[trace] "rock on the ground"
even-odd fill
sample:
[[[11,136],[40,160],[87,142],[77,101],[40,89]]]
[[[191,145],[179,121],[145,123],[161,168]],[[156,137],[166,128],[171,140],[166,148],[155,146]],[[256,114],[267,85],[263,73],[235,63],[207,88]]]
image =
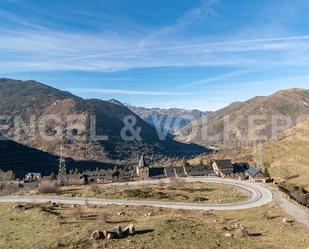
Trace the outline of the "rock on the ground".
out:
[[[295,221],[293,219],[287,218],[285,216],[282,220],[282,223],[287,224],[291,224]]]
[[[229,232],[227,232],[223,235],[226,237],[233,237],[233,234]]]
[[[146,217],[154,216],[153,215],[153,213],[150,212],[143,215]]]
[[[123,211],[121,211],[116,214],[119,216],[126,216],[126,213]]]
[[[247,235],[255,237],[260,236],[264,235],[263,234],[263,232],[262,231],[254,230],[248,230],[246,231]]]
[[[103,231],[97,230],[96,230],[92,232],[91,237],[92,240],[101,240],[105,239],[105,237]]]
[[[123,233],[127,235],[134,235],[135,233],[135,228],[133,224],[130,224],[124,228]]]
[[[115,233],[116,233],[118,238],[122,238],[123,236],[123,232],[121,226],[119,226],[115,229]]]
[[[111,232],[108,232],[106,239],[109,240],[115,238],[115,234]]]

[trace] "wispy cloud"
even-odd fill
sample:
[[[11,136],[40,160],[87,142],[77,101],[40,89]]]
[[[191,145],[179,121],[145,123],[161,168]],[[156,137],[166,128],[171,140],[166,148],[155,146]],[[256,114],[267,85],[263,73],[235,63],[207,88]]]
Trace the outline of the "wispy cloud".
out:
[[[153,96],[175,96],[196,95],[201,95],[204,93],[202,92],[186,92],[180,91],[182,92],[168,91],[139,91],[123,89],[116,89],[96,88],[71,88],[65,90],[78,94],[115,94],[132,95]]]
[[[264,67],[271,67],[279,65],[296,65],[309,66],[309,35],[260,38],[250,39],[248,35],[236,39],[231,35],[222,35],[209,38],[206,33],[201,35],[198,41],[189,36],[183,39],[173,35],[171,31],[179,30],[200,22],[206,22],[217,15],[216,7],[220,0],[203,0],[199,5],[192,8],[187,11],[170,25],[146,33],[137,28],[137,32],[134,36],[125,32],[98,32],[89,32],[65,31],[57,28],[47,27],[33,23],[22,17],[10,12],[0,10],[1,17],[13,23],[22,23],[14,30],[5,28],[0,25],[0,73],[43,71],[86,71],[109,72],[141,68],[178,67],[195,67],[228,66],[250,70],[254,67],[257,72]],[[61,19],[62,17],[51,11],[36,7],[39,12],[41,11],[50,17]],[[112,17],[98,14],[94,26],[99,26],[104,20]],[[188,83],[188,87],[201,85],[210,80],[219,80],[217,78]],[[89,14],[86,9],[83,13]],[[254,37],[259,37],[257,33]]]
[[[266,64],[286,63],[293,64],[298,63],[305,54],[309,54],[309,36],[296,36],[262,39],[209,42],[205,41],[197,43],[188,40],[183,44],[176,40],[172,44],[166,45],[164,39],[154,46],[139,48],[139,40],[129,37],[122,37],[111,34],[81,34],[70,32],[49,32],[48,34],[37,31],[31,33],[16,31],[1,30],[0,43],[1,56],[0,67],[2,72],[26,71],[43,71],[54,70],[67,71],[71,70],[107,72],[137,68],[203,66],[229,65],[234,66],[254,66]],[[306,65],[307,61],[302,61],[302,65]],[[301,51],[302,57],[298,56]]]

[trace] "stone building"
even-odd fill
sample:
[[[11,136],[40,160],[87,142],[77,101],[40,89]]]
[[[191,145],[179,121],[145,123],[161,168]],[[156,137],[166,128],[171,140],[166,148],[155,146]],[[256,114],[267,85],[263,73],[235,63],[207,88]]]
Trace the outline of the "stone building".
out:
[[[217,176],[224,177],[232,176],[234,172],[234,168],[230,160],[214,160],[212,164],[213,169],[215,172]]]

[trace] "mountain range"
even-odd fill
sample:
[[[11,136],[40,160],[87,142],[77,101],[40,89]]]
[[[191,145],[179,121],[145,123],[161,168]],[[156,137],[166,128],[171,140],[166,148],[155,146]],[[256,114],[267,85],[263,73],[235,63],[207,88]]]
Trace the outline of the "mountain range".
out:
[[[187,125],[193,121],[198,119],[208,114],[210,112],[204,112],[197,110],[192,110],[176,108],[165,109],[159,108],[150,108],[140,107],[129,105],[128,104],[128,108],[143,119],[146,122],[150,125],[162,131],[166,131],[172,136],[177,135],[180,130]]]
[[[244,102],[235,102],[224,108],[215,112],[209,113],[207,116],[194,121],[182,128],[181,133],[177,138],[179,141],[188,142],[194,142],[206,145],[214,145],[219,147],[230,148],[246,146],[254,141],[256,135],[263,136],[264,141],[272,137],[274,124],[274,117],[278,117],[278,123],[282,128],[283,131],[302,121],[309,113],[309,89],[299,89],[295,88],[286,90],[279,91],[270,96],[258,96]],[[292,121],[285,127],[286,121],[279,121],[283,115]],[[250,127],[250,119],[254,119],[254,125]]]

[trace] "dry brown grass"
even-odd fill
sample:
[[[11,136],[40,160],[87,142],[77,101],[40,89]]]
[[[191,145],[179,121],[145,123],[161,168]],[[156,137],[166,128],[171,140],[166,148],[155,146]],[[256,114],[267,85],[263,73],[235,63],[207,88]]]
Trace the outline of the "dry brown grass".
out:
[[[72,216],[73,217],[78,218],[82,218],[80,217],[84,214],[83,213],[81,206],[75,206],[73,207],[72,207],[70,211]]]
[[[249,193],[237,187],[236,187],[213,183],[193,182],[186,182],[181,179],[176,179],[167,184],[162,182],[158,185],[154,184],[128,185],[129,184],[121,185],[111,185],[97,184],[89,186],[69,187],[62,188],[63,194],[67,196],[75,195],[92,198],[119,199],[124,199],[155,200],[164,201],[187,202],[202,202],[218,204],[223,203],[240,202],[248,199]]]
[[[220,249],[224,248],[235,249],[245,248],[260,249],[308,249],[309,240],[307,236],[307,231],[295,224],[283,226],[281,218],[285,216],[279,208],[273,204],[258,208],[248,210],[220,212],[219,211],[207,212],[167,209],[147,207],[123,206],[113,206],[91,207],[83,206],[83,217],[72,216],[70,207],[65,205],[54,207],[50,204],[34,205],[26,210],[12,208],[14,204],[1,204],[0,209],[0,220],[1,224],[0,237],[0,248],[22,249],[45,248],[75,248],[80,249],[103,248],[104,244],[108,248],[140,248],[151,249],[155,248],[166,249],[175,248],[179,249],[196,248],[205,248]],[[123,227],[133,222],[137,231],[137,235],[119,240],[115,240],[94,242],[89,239],[91,232],[97,229],[113,230],[117,226]],[[252,237],[242,232],[241,226],[246,231],[262,231],[262,237]],[[98,218],[102,213],[108,218],[103,226]],[[225,237],[227,230],[232,233],[234,237]],[[119,216],[118,212],[124,212],[127,216]],[[274,215],[270,218],[265,213]],[[46,209],[54,211],[45,213]],[[152,212],[151,216],[144,215]]]
[[[175,178],[171,178],[169,183],[169,187],[173,189],[179,189],[185,185],[185,181],[184,180],[180,178],[174,177]]]

